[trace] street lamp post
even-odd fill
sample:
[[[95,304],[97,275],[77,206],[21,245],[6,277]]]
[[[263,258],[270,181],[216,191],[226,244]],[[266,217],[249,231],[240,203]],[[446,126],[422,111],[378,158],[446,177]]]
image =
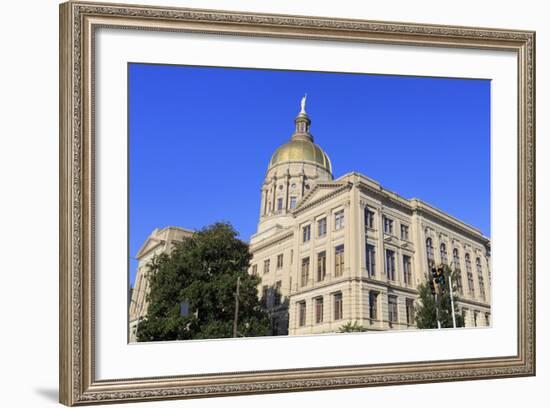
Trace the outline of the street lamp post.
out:
[[[452,261],[451,264],[451,272],[450,272],[448,277],[449,283],[449,288],[451,303],[451,311],[453,324],[453,328],[456,328],[456,321],[454,303],[454,297],[453,290],[452,281],[451,277],[453,268],[454,261]]]
[[[237,279],[236,289],[235,300],[235,310],[233,326],[233,338],[237,338],[238,315],[239,307],[239,300],[240,280],[240,275]]]

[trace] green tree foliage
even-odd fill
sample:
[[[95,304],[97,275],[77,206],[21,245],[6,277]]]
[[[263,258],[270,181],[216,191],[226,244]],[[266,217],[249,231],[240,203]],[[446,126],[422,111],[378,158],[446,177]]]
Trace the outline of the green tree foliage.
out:
[[[149,266],[150,292],[148,296],[149,304],[147,317],[139,323],[137,334],[138,341],[150,341],[221,338],[232,337],[235,308],[235,297],[237,278],[240,277],[238,322],[237,331],[239,336],[256,336],[267,335],[269,328],[269,320],[258,299],[257,286],[260,281],[258,277],[249,275],[247,271],[251,257],[247,244],[237,238],[237,233],[229,223],[216,223],[197,232],[182,242],[176,244],[170,255],[163,254],[154,258]],[[188,316],[181,316],[181,305],[185,301],[189,306]]]
[[[361,325],[359,325],[356,320],[353,324],[349,322],[339,328],[338,332],[340,333],[361,332],[366,332],[367,330],[368,329]]]
[[[416,324],[419,329],[426,329],[437,328],[436,309],[436,302],[432,292],[428,281],[418,285],[419,297],[415,309],[416,311],[415,316]],[[445,284],[445,293],[441,296],[440,305],[440,320],[442,328],[453,328],[451,309],[451,301],[450,292],[448,286],[448,277],[451,273],[451,280],[453,284],[453,289],[455,308],[455,313],[456,327],[464,327],[464,321],[462,315],[456,311],[457,293],[457,280],[458,274],[445,265],[444,268]],[[431,281],[431,272],[427,279]]]

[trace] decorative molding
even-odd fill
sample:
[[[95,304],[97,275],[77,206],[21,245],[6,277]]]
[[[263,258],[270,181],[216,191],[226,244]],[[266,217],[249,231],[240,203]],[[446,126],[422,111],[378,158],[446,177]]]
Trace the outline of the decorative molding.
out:
[[[482,235],[481,232],[457,219],[444,213],[439,210],[434,210],[429,207],[420,208],[418,207],[414,209],[414,213],[421,214],[424,220],[431,222],[430,218],[435,219],[439,223],[449,229],[457,231],[470,239],[480,241],[486,244],[490,242],[488,238]],[[423,205],[427,204],[422,202]]]
[[[155,389],[145,389],[138,391],[99,392],[89,392],[82,395],[78,402],[87,403],[95,402],[102,403],[123,400],[128,401],[137,400],[141,401],[146,400],[164,398],[180,398],[206,396],[235,395],[263,393],[285,391],[310,391],[331,388],[345,388],[371,386],[377,385],[414,384],[420,382],[426,382],[458,380],[497,378],[506,378],[514,376],[524,376],[530,373],[524,366],[505,367],[447,370],[443,369],[435,369],[427,371],[380,374],[358,375],[348,375],[341,377],[303,379],[280,381],[267,381],[252,383],[240,383],[216,385],[180,387]],[[281,377],[288,376],[293,372],[282,371],[272,373]]]
[[[411,36],[412,43],[417,35],[417,42],[421,44],[429,42],[422,37],[429,36],[433,37],[431,43],[438,37],[452,39],[456,37],[464,38],[468,40],[478,39],[497,40],[513,40],[523,42],[529,42],[533,40],[531,32],[503,30],[484,28],[472,28],[405,23],[359,21],[359,20],[282,15],[273,15],[236,12],[227,12],[219,10],[207,10],[176,8],[159,8],[135,5],[110,5],[74,2],[75,10],[83,14],[93,14],[152,19],[171,19],[183,21],[230,23],[246,25],[277,26],[283,26],[287,28],[297,28],[303,30],[307,28],[383,34],[403,34]],[[177,29],[165,31],[182,31]],[[140,27],[131,27],[138,30]]]
[[[412,207],[409,202],[405,199],[392,192],[390,192],[379,185],[377,185],[378,189],[362,181],[358,181],[358,187],[360,192],[368,196],[372,196],[381,202],[381,209],[385,206],[391,207],[392,206],[398,207],[400,210],[411,215],[412,213]],[[388,205],[389,202],[392,205]]]

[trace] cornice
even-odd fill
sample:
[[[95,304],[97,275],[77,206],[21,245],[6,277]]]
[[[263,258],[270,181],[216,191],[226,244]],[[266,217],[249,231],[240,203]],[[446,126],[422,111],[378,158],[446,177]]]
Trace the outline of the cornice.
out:
[[[290,293],[289,298],[291,301],[292,296],[296,296],[301,295],[312,292],[317,290],[347,282],[350,283],[354,282],[359,283],[365,283],[380,286],[398,291],[405,292],[417,296],[418,292],[416,289],[409,287],[402,286],[385,281],[375,279],[361,276],[362,277],[353,276],[355,277],[343,277],[339,279],[335,279],[325,282],[320,283],[314,286],[309,285],[300,290]]]
[[[422,205],[414,208],[413,212],[426,217],[430,217],[436,221],[447,226],[447,228],[457,230],[461,233],[471,238],[471,239],[481,241],[484,245],[488,245],[490,243],[490,239],[486,237],[478,230],[447,214],[433,208],[420,200],[416,200]]]
[[[277,233],[273,236],[259,242],[255,244],[251,244],[249,248],[251,252],[256,252],[266,248],[267,247],[285,240],[293,236],[294,234],[293,229],[286,229]]]
[[[473,306],[477,306],[482,307],[487,309],[491,309],[491,305],[488,303],[470,299],[458,295],[457,298],[457,302]]]
[[[403,210],[410,213],[412,212],[412,207],[409,201],[395,193],[388,190],[377,184],[377,188],[363,181],[359,181],[358,186],[361,192],[369,196],[375,195],[378,196],[383,206],[384,204],[384,200],[391,202],[394,205],[401,208]]]

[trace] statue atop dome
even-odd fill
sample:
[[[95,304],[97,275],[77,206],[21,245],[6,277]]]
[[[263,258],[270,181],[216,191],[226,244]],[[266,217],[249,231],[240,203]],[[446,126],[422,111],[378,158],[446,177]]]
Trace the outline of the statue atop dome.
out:
[[[300,114],[306,114],[305,108],[307,97],[307,93],[302,97],[301,102],[301,109]]]

